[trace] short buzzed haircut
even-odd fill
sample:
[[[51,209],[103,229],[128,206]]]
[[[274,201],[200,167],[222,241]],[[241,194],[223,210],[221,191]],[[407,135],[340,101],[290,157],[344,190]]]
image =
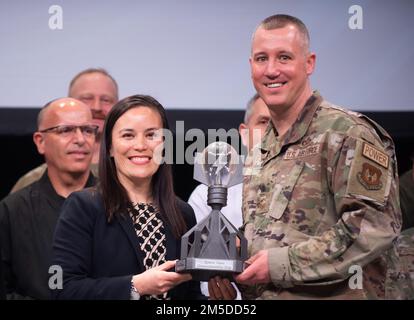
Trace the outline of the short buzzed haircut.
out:
[[[257,93],[248,101],[244,117],[244,123],[247,124],[250,119],[251,116],[253,112],[253,106],[254,104],[260,97],[258,93]]]
[[[284,14],[277,14],[268,17],[263,20],[258,26],[255,30],[255,32],[260,28],[267,30],[272,30],[276,29],[283,28],[289,25],[292,25],[296,27],[300,33],[303,39],[305,52],[309,52],[310,42],[310,38],[308,30],[306,26],[300,19],[293,16],[288,15]],[[253,37],[254,37],[254,32]]]
[[[108,71],[102,68],[89,68],[80,72],[76,75],[74,77],[71,81],[69,86],[68,95],[70,98],[70,93],[73,86],[78,79],[82,76],[87,74],[98,73],[99,73],[107,77],[114,83],[116,90],[116,98],[118,101],[118,85],[115,79],[110,75]]]

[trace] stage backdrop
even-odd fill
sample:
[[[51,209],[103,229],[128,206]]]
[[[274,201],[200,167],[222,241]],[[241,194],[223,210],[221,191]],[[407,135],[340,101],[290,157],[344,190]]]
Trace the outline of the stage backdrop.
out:
[[[174,0],[138,1],[74,0],[1,0],[0,5],[0,107],[37,107],[54,98],[66,95],[68,82],[78,71],[90,67],[103,67],[108,69],[119,82],[121,97],[137,93],[153,94],[169,109],[243,109],[247,100],[254,92],[251,82],[248,59],[252,32],[263,18],[276,13],[292,14],[302,19],[309,28],[311,35],[311,49],[317,53],[317,67],[312,79],[313,87],[319,89],[326,98],[336,103],[357,110],[379,111],[414,110],[414,96],[412,92],[412,76],[414,72],[414,43],[412,35],[414,28],[414,0],[340,0],[290,0]]]

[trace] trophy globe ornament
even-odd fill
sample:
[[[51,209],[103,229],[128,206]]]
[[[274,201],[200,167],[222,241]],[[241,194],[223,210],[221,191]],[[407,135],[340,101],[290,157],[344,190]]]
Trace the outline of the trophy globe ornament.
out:
[[[217,275],[231,280],[234,273],[239,273],[243,271],[244,262],[247,258],[247,241],[241,232],[235,227],[230,222],[220,211],[227,203],[227,188],[242,182],[243,163],[240,157],[231,145],[221,141],[210,143],[201,153],[196,154],[194,166],[194,179],[208,186],[208,196],[207,203],[213,209],[208,216],[183,235],[181,245],[181,258],[176,264],[176,271],[192,273],[193,280],[206,281]]]

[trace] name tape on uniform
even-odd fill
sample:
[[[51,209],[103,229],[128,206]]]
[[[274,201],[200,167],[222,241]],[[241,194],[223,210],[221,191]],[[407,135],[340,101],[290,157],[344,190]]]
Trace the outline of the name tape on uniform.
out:
[[[320,153],[320,145],[318,144],[314,144],[316,145],[311,145],[305,148],[299,149],[288,149],[285,154],[284,156],[284,160],[291,160],[306,157],[315,155],[319,153]]]

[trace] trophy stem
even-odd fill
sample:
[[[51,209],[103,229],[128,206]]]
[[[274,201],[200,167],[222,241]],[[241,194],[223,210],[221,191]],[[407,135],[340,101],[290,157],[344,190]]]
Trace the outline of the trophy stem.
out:
[[[216,210],[220,211],[222,207],[226,206],[227,204],[227,188],[222,186],[216,186],[212,185],[214,186],[209,186],[208,191],[208,195],[207,202],[210,207],[214,210]]]

